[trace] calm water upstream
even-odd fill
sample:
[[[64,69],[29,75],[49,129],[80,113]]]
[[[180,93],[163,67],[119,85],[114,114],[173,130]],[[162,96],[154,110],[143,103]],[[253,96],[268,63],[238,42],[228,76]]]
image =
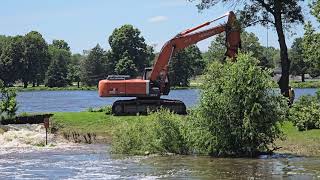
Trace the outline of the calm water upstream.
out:
[[[19,105],[19,112],[75,112],[82,111],[90,107],[100,107],[106,105],[110,105],[115,101],[122,98],[102,98],[98,97],[97,91],[33,91],[31,92],[19,92],[17,98]],[[182,100],[185,104],[189,107],[196,105],[199,99],[199,95],[200,91],[196,89],[190,89],[186,90],[172,90],[169,96],[163,96],[163,98],[176,99]],[[309,88],[311,89],[295,89],[296,93],[296,98],[300,97],[299,96],[307,94],[314,95],[317,89]]]
[[[292,157],[287,156],[261,157],[257,159],[252,159],[238,158],[234,159],[203,157],[189,156],[171,156],[163,157],[159,156],[143,157],[127,157],[111,155],[108,151],[109,147],[105,145],[83,145],[68,147],[39,150],[32,152],[19,152],[0,155],[0,179],[290,179],[303,180],[320,178],[320,158],[314,158]]]

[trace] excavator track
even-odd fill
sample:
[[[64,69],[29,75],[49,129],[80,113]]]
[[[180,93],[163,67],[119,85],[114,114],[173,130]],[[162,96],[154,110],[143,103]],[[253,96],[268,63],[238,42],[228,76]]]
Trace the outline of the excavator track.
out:
[[[112,114],[119,116],[120,115],[131,115],[142,114],[146,114],[149,112],[156,111],[160,109],[161,108],[167,109],[177,114],[183,115],[187,114],[185,105],[182,101],[178,100],[162,99],[132,99],[128,100],[119,100],[114,102],[112,108]]]

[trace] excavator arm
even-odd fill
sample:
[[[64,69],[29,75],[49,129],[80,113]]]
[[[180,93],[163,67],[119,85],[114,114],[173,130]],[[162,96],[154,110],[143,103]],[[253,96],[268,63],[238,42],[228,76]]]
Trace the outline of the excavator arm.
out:
[[[160,83],[160,87],[164,87],[165,80],[168,73],[168,68],[171,57],[177,52],[191,45],[208,38],[226,31],[226,43],[227,49],[226,56],[234,60],[237,52],[240,46],[240,29],[237,22],[235,14],[232,11],[214,20],[207,22],[196,27],[191,29],[186,30],[180,33],[166,43],[163,47],[157,59],[154,64],[153,69],[149,78],[152,81],[157,81]],[[204,30],[203,31],[195,32],[194,31],[209,25],[213,22],[224,17],[228,17],[227,23]]]

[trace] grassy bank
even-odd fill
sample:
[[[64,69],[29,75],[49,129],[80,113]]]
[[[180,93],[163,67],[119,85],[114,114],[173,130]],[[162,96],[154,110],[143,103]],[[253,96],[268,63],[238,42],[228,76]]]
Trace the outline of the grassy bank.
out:
[[[73,134],[77,134],[79,136],[84,136],[89,133],[96,135],[100,139],[102,138],[104,142],[111,142],[113,133],[116,128],[121,125],[123,126],[124,122],[129,124],[137,121],[142,122],[146,120],[145,116],[118,116],[106,115],[102,112],[68,112],[64,113],[54,113],[52,124],[53,130],[57,133],[66,136],[73,136]],[[299,132],[290,122],[286,122],[282,128],[286,136],[285,140],[279,140],[276,142],[277,146],[282,147],[276,152],[284,153],[288,153],[297,155],[310,156],[320,156],[320,130],[314,130]]]
[[[276,142],[277,146],[282,147],[276,152],[286,153],[290,153],[298,155],[307,156],[320,156],[320,129],[317,129],[305,131],[298,131],[296,127],[295,128],[291,122],[286,122],[282,128],[286,136],[284,140],[279,140]]]
[[[291,81],[290,83],[292,87],[297,88],[320,88],[320,80],[313,80],[311,81],[302,82],[300,81]]]

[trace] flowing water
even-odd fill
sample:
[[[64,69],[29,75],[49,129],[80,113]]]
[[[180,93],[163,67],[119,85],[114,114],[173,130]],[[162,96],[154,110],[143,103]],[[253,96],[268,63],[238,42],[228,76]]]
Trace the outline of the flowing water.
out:
[[[66,142],[52,134],[48,135],[50,145],[44,147],[45,137],[45,130],[42,125],[9,125],[3,127],[7,131],[0,135],[0,179],[298,179],[320,179],[320,157],[300,157],[288,155],[261,156],[255,159],[239,158],[215,158],[203,156],[148,156],[144,157],[136,156],[126,156],[114,155],[110,153],[110,146],[101,144],[87,145],[75,144]],[[21,92],[17,95],[20,108],[20,112],[41,112],[64,111],[81,111],[89,107],[97,107],[112,103],[117,98],[98,98],[96,91],[40,91],[36,92]],[[199,90],[181,90],[173,91],[168,98],[181,99],[190,107],[197,104],[199,97]],[[304,94],[314,94],[317,89],[296,89],[296,96],[298,97]]]
[[[125,99],[123,98],[117,98],[113,97],[109,98],[102,98],[98,97],[97,91],[33,91],[31,92],[19,92],[17,98],[19,105],[19,112],[76,112],[85,110],[90,107],[99,107],[107,105],[111,105],[115,101],[119,99]],[[182,100],[188,108],[194,106],[198,103],[200,91],[196,89],[188,89],[186,90],[172,90],[168,96],[163,96],[163,98],[174,99]],[[302,95],[311,94],[309,95],[314,95],[317,89],[311,88],[306,88],[304,89],[295,89],[296,94],[296,98],[298,98]]]

